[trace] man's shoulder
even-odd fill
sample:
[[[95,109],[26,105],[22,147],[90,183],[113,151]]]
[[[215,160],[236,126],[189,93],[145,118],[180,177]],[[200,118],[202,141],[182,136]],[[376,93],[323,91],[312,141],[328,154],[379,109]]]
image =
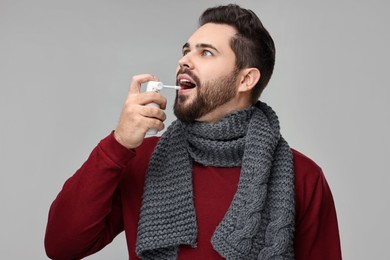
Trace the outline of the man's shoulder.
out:
[[[294,149],[291,149],[293,154],[294,171],[296,180],[299,182],[300,181],[306,181],[304,182],[311,181],[315,182],[319,179],[324,177],[323,172],[320,166],[314,161],[310,158],[304,154]]]

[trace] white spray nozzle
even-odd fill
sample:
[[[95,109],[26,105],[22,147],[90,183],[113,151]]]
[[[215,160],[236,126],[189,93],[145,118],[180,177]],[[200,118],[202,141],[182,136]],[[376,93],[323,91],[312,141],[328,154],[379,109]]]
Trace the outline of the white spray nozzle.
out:
[[[173,86],[165,85],[161,82],[155,81],[148,81],[146,87],[146,91],[157,91],[157,92],[163,89],[164,88],[179,89],[181,88],[178,86]]]
[[[178,90],[182,88],[180,86],[176,86],[164,85],[163,87],[165,88],[169,88]]]

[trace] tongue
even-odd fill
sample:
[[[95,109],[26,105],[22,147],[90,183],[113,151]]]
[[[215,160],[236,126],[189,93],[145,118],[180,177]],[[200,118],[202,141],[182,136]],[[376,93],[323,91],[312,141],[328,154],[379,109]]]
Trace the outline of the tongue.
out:
[[[181,86],[182,88],[186,89],[190,89],[195,87],[196,85],[190,82],[184,82],[186,83],[182,83]]]

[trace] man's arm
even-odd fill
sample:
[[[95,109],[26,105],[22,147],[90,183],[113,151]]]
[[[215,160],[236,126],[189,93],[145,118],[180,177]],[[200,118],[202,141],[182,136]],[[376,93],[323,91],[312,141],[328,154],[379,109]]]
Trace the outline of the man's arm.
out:
[[[295,182],[296,184],[296,206],[297,210],[295,239],[294,243],[295,251],[295,259],[300,260],[342,260],[340,241],[336,212],[332,194],[324,175],[321,169],[313,162],[302,154],[294,153],[294,160],[296,176]]]
[[[98,251],[113,240],[114,237],[123,230],[122,211],[119,191],[118,186],[123,170],[127,162],[135,154],[115,141],[113,133],[101,141],[97,147],[93,150],[88,159],[76,173],[66,181],[61,191],[51,206],[48,219],[45,240],[45,246],[47,254],[50,258],[57,259],[76,259],[89,255]]]
[[[96,252],[112,241],[115,236],[123,230],[122,210],[118,186],[124,169],[127,163],[134,154],[131,149],[134,149],[141,145],[148,129],[153,128],[159,130],[163,129],[166,116],[163,110],[166,106],[166,98],[154,92],[140,92],[141,84],[151,80],[159,80],[150,74],[141,74],[133,77],[125,103],[123,107],[118,125],[114,132],[100,142],[80,169],[64,184],[63,188],[53,203],[50,209],[45,239],[45,246],[48,257],[59,259],[78,259]],[[160,108],[145,105],[153,102],[158,104]]]

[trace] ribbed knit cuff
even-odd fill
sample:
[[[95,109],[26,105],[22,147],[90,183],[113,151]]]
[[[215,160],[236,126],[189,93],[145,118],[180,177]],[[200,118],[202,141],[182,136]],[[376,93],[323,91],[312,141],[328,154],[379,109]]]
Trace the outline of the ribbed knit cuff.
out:
[[[113,162],[122,167],[125,167],[130,159],[135,156],[135,151],[133,150],[128,149],[122,145],[115,139],[114,135],[114,131],[112,131],[108,136],[100,141],[99,145],[98,145],[101,149]]]

